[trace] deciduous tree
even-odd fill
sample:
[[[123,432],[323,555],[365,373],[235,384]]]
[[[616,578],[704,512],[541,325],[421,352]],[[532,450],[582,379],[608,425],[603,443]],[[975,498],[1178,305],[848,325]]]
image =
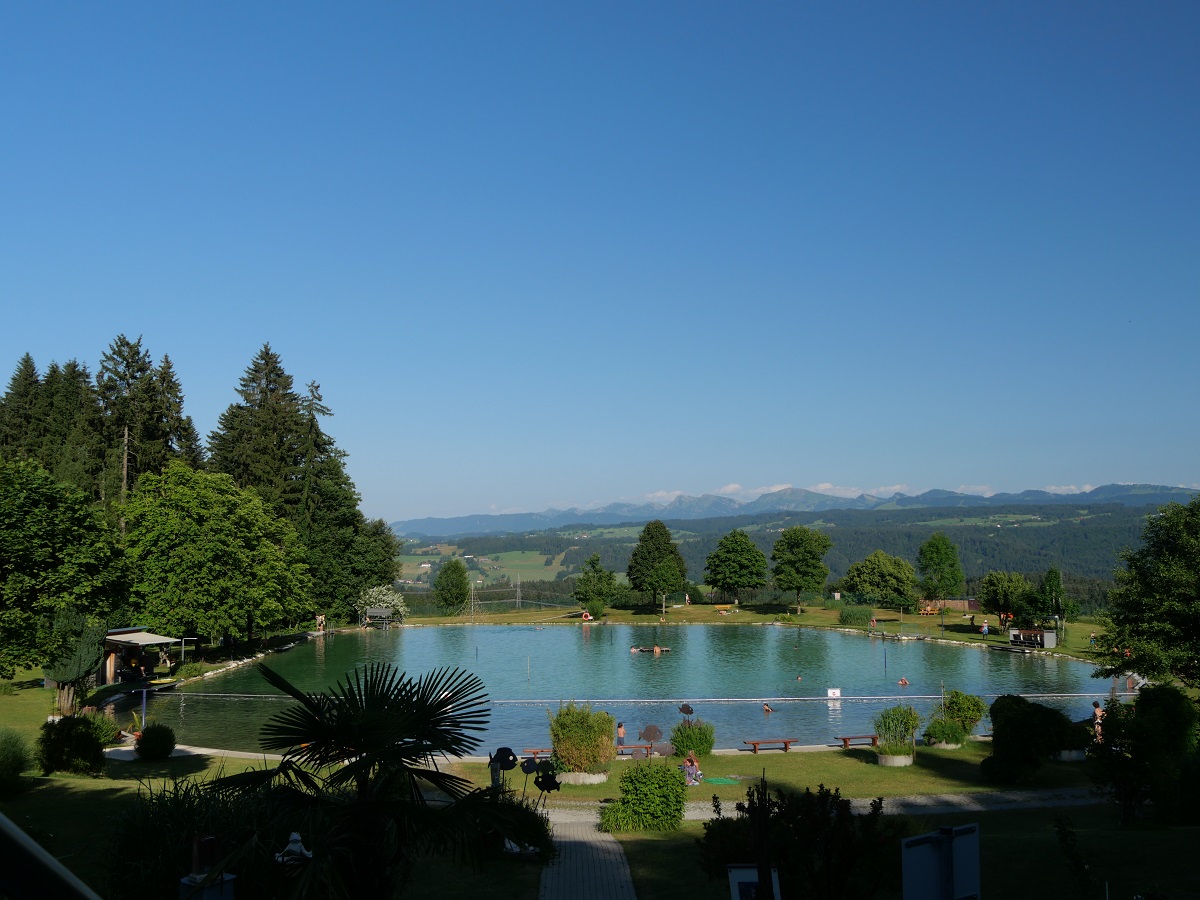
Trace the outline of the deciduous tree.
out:
[[[911,601],[915,596],[916,576],[912,565],[905,560],[885,553],[881,550],[877,550],[863,560],[852,564],[842,582],[844,590],[853,593],[873,596],[885,600]]]
[[[649,593],[654,597],[682,589],[686,582],[687,567],[666,525],[661,520],[653,520],[644,527],[631,554],[627,568],[627,577],[634,591]],[[663,563],[669,563],[671,568],[667,568]]]
[[[469,578],[465,564],[458,558],[447,560],[439,569],[433,583],[433,590],[436,601],[446,610],[451,611],[461,608],[470,597],[470,587]]]
[[[603,567],[598,553],[592,555],[584,562],[581,573],[575,580],[573,594],[577,602],[595,616],[611,603],[617,592],[617,585],[615,573]]]
[[[49,473],[31,461],[0,461],[0,678],[12,678],[15,669],[46,664],[62,650],[62,636],[53,632],[54,619],[60,610],[71,609],[100,619],[126,598],[128,582],[112,532],[77,489],[55,482]]]
[[[739,599],[741,590],[761,587],[766,585],[767,563],[765,555],[744,531],[736,529],[721,537],[715,550],[707,556],[704,582],[725,595],[732,594]]]
[[[919,586],[925,598],[932,600],[943,600],[961,594],[965,588],[965,581],[957,548],[943,532],[935,532],[920,547],[918,553],[918,570],[922,579]]]
[[[1200,495],[1185,505],[1173,503],[1161,508],[1158,514],[1149,518],[1142,533],[1142,547],[1120,554],[1125,567],[1115,573],[1118,585],[1110,597],[1109,613],[1111,622],[1097,642],[1103,653],[1098,675],[1106,677],[1134,670],[1149,678],[1175,677],[1191,688],[1200,688],[1200,510]]]
[[[834,543],[824,532],[802,526],[793,526],[784,529],[772,550],[771,559],[774,564],[773,573],[775,584],[780,590],[795,590],[798,600],[801,593],[823,591],[830,571],[823,559]]]
[[[253,637],[254,629],[299,623],[313,615],[303,547],[291,525],[272,514],[255,494],[238,488],[227,475],[194,471],[177,460],[161,475],[146,474],[125,507],[127,526],[127,551],[133,570],[133,591],[148,626],[169,634],[195,633],[211,636]]]
[[[993,571],[984,576],[980,583],[979,598],[982,610],[987,613],[1002,614],[1013,617],[1019,625],[1032,625],[1036,612],[1031,602],[1034,595],[1033,585],[1021,573]]]

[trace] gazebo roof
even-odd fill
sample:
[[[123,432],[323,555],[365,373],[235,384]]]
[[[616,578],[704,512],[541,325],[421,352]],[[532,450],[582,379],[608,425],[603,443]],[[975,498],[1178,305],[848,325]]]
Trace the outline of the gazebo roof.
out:
[[[156,634],[143,628],[124,628],[109,631],[106,636],[106,642],[128,645],[142,646],[169,643],[173,643],[181,639]]]

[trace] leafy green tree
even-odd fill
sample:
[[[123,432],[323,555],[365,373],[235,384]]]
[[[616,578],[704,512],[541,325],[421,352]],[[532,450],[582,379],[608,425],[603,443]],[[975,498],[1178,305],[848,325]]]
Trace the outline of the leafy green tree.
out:
[[[1036,615],[1033,603],[1034,593],[1033,585],[1020,573],[993,571],[984,576],[980,583],[979,596],[981,608],[984,612],[1012,616],[1018,625],[1031,626]]]
[[[0,461],[0,678],[12,678],[16,669],[42,665],[56,658],[63,649],[64,636],[53,629],[54,619],[60,610],[70,609],[99,618],[123,601],[128,591],[125,572],[113,534],[77,489],[55,482],[47,472],[31,461]]]
[[[1111,593],[1109,608],[1110,623],[1097,642],[1103,652],[1097,675],[1105,678],[1134,670],[1150,679],[1173,677],[1192,688],[1200,688],[1200,565],[1200,494],[1186,505],[1170,503],[1145,522],[1140,549],[1124,551],[1120,556],[1125,568],[1116,571],[1117,588]]]
[[[965,581],[957,548],[943,532],[936,532],[919,547],[917,568],[922,578],[920,589],[927,600],[942,600],[962,594],[965,588]]]
[[[439,569],[433,583],[433,593],[438,604],[448,611],[453,611],[463,607],[470,595],[470,587],[469,578],[465,564],[458,558],[447,560]]]
[[[741,590],[763,587],[766,583],[767,563],[765,555],[744,531],[736,529],[721,538],[716,549],[707,556],[704,582],[725,595],[732,594],[739,599]]]
[[[904,602],[914,600],[916,591],[916,576],[912,565],[902,558],[891,556],[881,550],[877,550],[864,559],[851,565],[842,581],[842,588],[851,593],[874,596],[884,600],[897,599]]]
[[[308,590],[308,574],[301,543],[291,525],[273,515],[252,492],[239,489],[227,475],[195,471],[177,460],[161,475],[143,475],[138,490],[125,505],[127,553],[133,570],[133,592],[147,625],[169,634],[195,633],[216,637],[251,638],[256,627],[266,628],[308,620],[313,613]]]
[[[634,591],[651,594],[653,598],[679,590],[686,584],[687,567],[666,525],[661,520],[653,520],[644,527],[630,556],[626,575]],[[670,570],[664,563],[670,564]]]
[[[834,543],[824,532],[802,526],[793,526],[784,529],[772,550],[771,559],[774,564],[773,575],[776,586],[781,590],[795,591],[798,599],[803,592],[823,592],[830,571],[823,559]]]
[[[582,572],[575,580],[573,594],[577,602],[595,617],[602,613],[616,596],[618,591],[615,573],[603,567],[599,553],[594,553],[584,562]]]

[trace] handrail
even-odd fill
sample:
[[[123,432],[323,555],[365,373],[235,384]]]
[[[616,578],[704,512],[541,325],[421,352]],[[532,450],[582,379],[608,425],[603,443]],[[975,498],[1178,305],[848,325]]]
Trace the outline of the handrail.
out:
[[[13,900],[43,900],[50,896],[72,900],[102,900],[97,894],[6,816],[0,813],[0,857],[5,861],[0,870],[0,892]]]

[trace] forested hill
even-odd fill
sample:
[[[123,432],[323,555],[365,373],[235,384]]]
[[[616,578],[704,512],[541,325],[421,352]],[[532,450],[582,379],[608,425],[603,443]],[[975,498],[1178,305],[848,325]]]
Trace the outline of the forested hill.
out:
[[[688,579],[701,582],[707,557],[722,536],[737,527],[745,530],[768,557],[781,530],[793,524],[819,528],[831,537],[834,545],[825,558],[834,580],[843,576],[850,565],[878,549],[916,563],[918,547],[935,531],[943,531],[959,549],[965,575],[971,580],[994,570],[1036,573],[1054,567],[1076,577],[1110,581],[1121,550],[1138,546],[1145,519],[1158,508],[1105,504],[1084,507],[1019,505],[986,508],[851,510],[727,517],[693,520],[666,520],[688,566]],[[606,568],[623,573],[640,527],[554,529],[518,535],[465,537],[455,542],[463,553],[484,557],[514,550],[537,551],[557,560],[563,568],[559,577],[577,573],[586,557],[597,552]]]
[[[773,515],[783,513],[830,512],[836,510],[884,511],[960,507],[965,509],[1046,506],[1086,507],[1098,504],[1115,503],[1134,507],[1161,506],[1171,502],[1188,503],[1196,491],[1178,487],[1137,484],[1110,484],[1077,494],[1057,494],[1035,490],[986,497],[936,489],[912,496],[897,493],[887,499],[864,494],[854,498],[832,496],[801,489],[790,488],[765,494],[748,503],[711,495],[677,497],[669,504],[614,504],[596,509],[547,510],[539,513],[485,514],[447,518],[427,518],[392,522],[390,526],[396,535],[414,537],[450,537],[527,532],[581,525],[599,526],[625,524],[643,524],[654,519],[693,522],[718,517]]]

